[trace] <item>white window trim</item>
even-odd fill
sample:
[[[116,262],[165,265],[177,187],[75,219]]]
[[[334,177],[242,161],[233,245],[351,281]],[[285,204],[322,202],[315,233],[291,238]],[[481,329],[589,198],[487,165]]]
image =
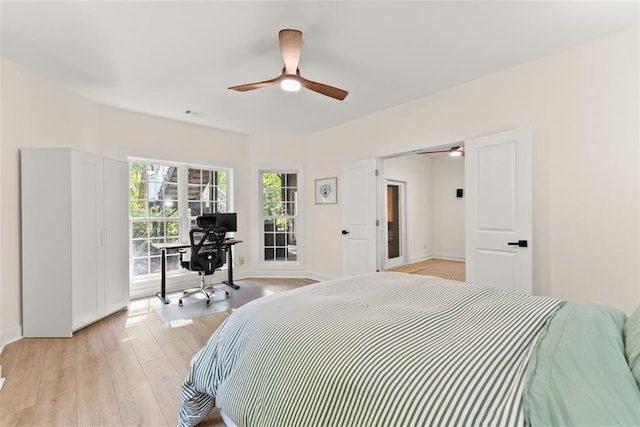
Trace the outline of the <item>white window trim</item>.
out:
[[[257,264],[258,268],[264,270],[299,270],[303,268],[304,264],[304,236],[303,223],[304,191],[304,179],[302,166],[290,166],[274,166],[276,167],[261,166],[258,170],[257,176],[258,186],[258,198],[259,202],[257,212],[258,235]],[[291,173],[297,173],[298,204],[297,209],[298,214],[297,217],[297,257],[296,261],[264,261],[264,234],[263,211],[264,202],[263,197],[263,189],[262,174],[266,172]]]
[[[180,161],[162,156],[143,156],[125,153],[121,153],[121,158],[128,163],[132,162],[166,164],[173,166],[179,166],[212,170],[223,170],[227,172],[227,212],[234,212],[235,194],[234,168],[228,165],[220,166],[209,165],[186,161]],[[133,257],[132,248],[132,221],[129,216],[129,233],[128,237],[129,247],[129,286],[131,295],[140,296],[147,295],[150,290],[160,290],[161,273],[155,273],[134,279],[131,261]],[[177,287],[182,288],[197,279],[197,273],[184,270],[168,272],[166,276],[168,288]],[[178,200],[179,206],[188,206],[187,195],[187,182],[183,176],[185,172],[183,168],[178,168]],[[189,242],[189,217],[180,215],[180,229],[179,242]],[[226,280],[228,266],[225,264],[217,278],[221,280]]]

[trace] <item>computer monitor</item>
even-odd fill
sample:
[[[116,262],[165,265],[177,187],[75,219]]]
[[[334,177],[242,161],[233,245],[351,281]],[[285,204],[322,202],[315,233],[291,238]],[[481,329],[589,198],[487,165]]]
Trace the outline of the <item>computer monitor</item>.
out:
[[[237,213],[211,213],[209,214],[205,214],[197,218],[197,223],[199,227],[210,225],[226,228],[227,232],[237,232]]]

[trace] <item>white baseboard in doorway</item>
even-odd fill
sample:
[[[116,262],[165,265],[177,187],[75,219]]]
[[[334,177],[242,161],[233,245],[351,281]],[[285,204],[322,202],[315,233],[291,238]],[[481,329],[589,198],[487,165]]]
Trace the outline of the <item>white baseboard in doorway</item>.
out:
[[[443,259],[443,260],[456,261],[465,262],[465,257],[463,256],[444,254],[434,254],[430,257],[432,258]]]
[[[427,260],[428,260],[434,257],[430,254],[423,254],[418,256],[412,257],[409,261],[410,265],[411,264]]]

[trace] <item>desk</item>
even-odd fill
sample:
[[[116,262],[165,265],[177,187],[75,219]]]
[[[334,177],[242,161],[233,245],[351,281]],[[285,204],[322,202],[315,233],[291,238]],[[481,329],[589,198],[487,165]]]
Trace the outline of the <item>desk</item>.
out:
[[[192,246],[188,243],[178,242],[172,243],[158,243],[152,244],[153,247],[161,250],[161,292],[157,293],[156,294],[164,304],[169,304],[170,300],[166,296],[166,258],[167,250],[174,250],[190,248]],[[228,280],[222,282],[235,289],[239,289],[240,287],[233,283],[233,267],[232,248],[235,244],[243,242],[240,240],[230,239],[224,241],[223,245],[228,253]],[[205,242],[205,246],[214,244],[214,242]]]

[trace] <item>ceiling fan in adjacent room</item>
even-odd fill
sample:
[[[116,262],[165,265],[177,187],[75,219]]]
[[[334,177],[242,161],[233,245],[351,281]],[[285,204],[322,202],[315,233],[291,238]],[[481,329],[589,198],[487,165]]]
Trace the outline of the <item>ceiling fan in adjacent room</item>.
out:
[[[420,151],[415,154],[430,154],[445,153],[449,153],[449,155],[454,157],[459,156],[465,156],[465,147],[463,146],[456,146],[446,149],[430,151]]]
[[[284,29],[279,32],[279,43],[284,65],[281,75],[273,79],[265,81],[229,87],[228,89],[243,92],[261,88],[279,83],[284,90],[289,91],[296,91],[303,87],[326,96],[342,101],[348,95],[347,91],[328,85],[311,81],[302,77],[298,68],[300,58],[302,43],[302,32],[298,30],[288,29]]]

